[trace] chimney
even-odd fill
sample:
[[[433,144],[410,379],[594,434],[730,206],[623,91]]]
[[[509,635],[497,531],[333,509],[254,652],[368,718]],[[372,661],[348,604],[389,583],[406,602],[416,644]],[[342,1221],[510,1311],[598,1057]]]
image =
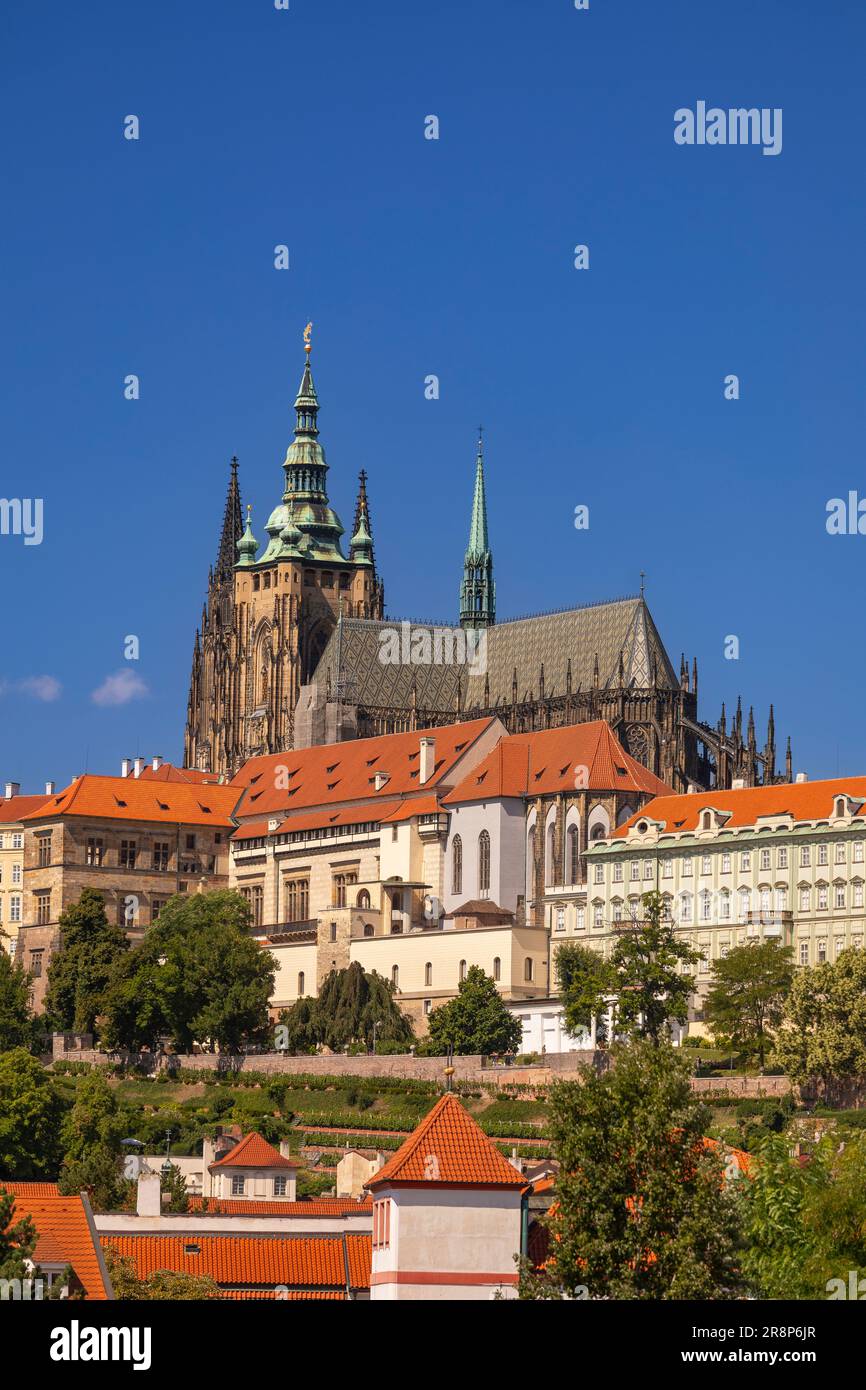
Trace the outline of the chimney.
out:
[[[5,787],[5,798],[10,799],[19,795],[20,791],[20,783],[14,782],[6,782]]]
[[[281,1156],[287,1158],[291,1158],[291,1150],[290,1141],[284,1139],[279,1142],[279,1151]]]
[[[144,759],[140,756],[135,758],[133,770],[135,778],[139,778],[143,769],[144,763]]]
[[[732,790],[741,790],[745,789],[745,782],[743,778],[736,778],[732,780],[731,787]]]
[[[797,772],[795,780],[797,784],[807,783],[808,779],[807,774],[803,772]]]
[[[154,755],[152,761],[152,769],[154,772],[158,772],[163,762],[162,755]]]
[[[121,776],[125,778],[129,777],[130,767],[130,758],[123,758],[121,765]]]
[[[45,786],[45,793],[47,796],[51,796],[55,794],[55,781],[46,781]]]
[[[159,1216],[161,1212],[161,1201],[160,1174],[144,1170],[139,1176],[137,1186],[136,1212],[138,1216]]]
[[[424,785],[433,777],[435,766],[435,737],[424,737],[420,741],[419,784]]]
[[[377,791],[382,789],[387,784],[390,775],[386,772],[380,771],[375,774],[374,779],[374,789]]]

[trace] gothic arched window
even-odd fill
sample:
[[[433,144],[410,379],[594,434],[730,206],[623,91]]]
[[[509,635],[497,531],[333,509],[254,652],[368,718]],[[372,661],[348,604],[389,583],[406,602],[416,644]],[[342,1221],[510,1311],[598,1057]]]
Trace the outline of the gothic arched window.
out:
[[[480,892],[487,892],[490,888],[490,838],[487,831],[483,830],[479,836],[478,846],[479,860],[478,883]]]
[[[579,828],[572,824],[567,831],[567,883],[573,885],[579,883]]]
[[[452,845],[452,894],[458,894],[462,893],[462,841],[460,835],[455,835]]]

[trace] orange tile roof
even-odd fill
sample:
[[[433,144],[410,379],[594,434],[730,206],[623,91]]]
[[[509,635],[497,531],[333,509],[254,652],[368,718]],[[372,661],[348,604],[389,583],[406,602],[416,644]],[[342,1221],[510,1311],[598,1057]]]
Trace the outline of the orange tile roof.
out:
[[[53,1193],[28,1194],[17,1190],[21,1188],[53,1186],[49,1184],[15,1184],[2,1182],[0,1186],[16,1190],[13,1222],[25,1216],[30,1216],[38,1234],[34,1257],[37,1264],[71,1266],[88,1299],[98,1301],[114,1298],[86,1195],[64,1197]]]
[[[284,1156],[258,1133],[252,1132],[245,1136],[221,1158],[209,1165],[209,1171],[230,1167],[265,1168],[283,1167],[288,1168],[298,1168],[305,1165]]]
[[[269,822],[264,820],[244,823],[232,836],[233,841],[262,836],[266,837],[271,834],[276,836],[297,831],[324,829],[340,825],[378,824],[391,812],[403,805],[414,806],[416,801],[401,802],[393,800],[357,805],[330,811],[327,807],[304,814],[284,814],[280,816],[280,822],[275,831],[269,831]],[[427,799],[417,797],[417,803]]]
[[[749,1177],[752,1172],[752,1157],[748,1152],[722,1144],[716,1140],[705,1137],[703,1143],[706,1149],[717,1153],[726,1165],[733,1161],[742,1175]]]
[[[452,1093],[447,1093],[438,1102],[395,1154],[364,1186],[373,1190],[386,1183],[414,1184],[421,1183],[524,1188],[527,1184],[523,1176],[511,1165]]]
[[[127,776],[136,780],[145,780],[177,783],[200,784],[219,784],[219,774],[191,768],[179,767],[164,761],[155,772],[151,763],[145,764],[137,779],[132,768]]]
[[[273,1289],[222,1289],[220,1295],[222,1299],[250,1301],[259,1300],[300,1301],[318,1301],[323,1300],[346,1301],[348,1296],[344,1292],[333,1290],[289,1290],[285,1293],[279,1294]]]
[[[494,722],[490,717],[431,729],[373,737],[256,757],[245,763],[230,784],[244,794],[236,814],[241,817],[369,800],[387,801],[423,790],[419,785],[420,738],[435,738],[435,773],[424,787],[450,785],[448,780],[459,761]],[[376,772],[388,773],[388,782],[377,792],[373,784]]]
[[[233,842],[256,838],[266,838],[269,834],[269,823],[266,819],[262,821],[248,822],[234,831],[231,837]]]
[[[724,828],[739,828],[753,825],[759,817],[791,815],[795,822],[826,820],[833,814],[834,796],[845,794],[858,801],[866,801],[866,776],[812,782],[790,783],[736,790],[715,790],[705,793],[658,796],[646,804],[643,809],[615,831],[610,838],[622,838],[638,820],[647,819],[661,822],[667,832],[685,832],[697,829],[700,810],[706,808],[731,813]],[[866,810],[864,806],[858,814],[858,819]]]
[[[190,1197],[188,1205],[190,1213],[247,1216],[285,1216],[289,1217],[326,1216],[340,1217],[349,1214],[370,1214],[370,1199],[368,1195],[360,1201],[350,1198],[299,1199],[294,1201],[262,1200],[235,1198],[207,1198],[207,1212],[202,1212],[204,1197]]]
[[[443,810],[435,793],[398,803],[395,809],[381,817],[382,823],[394,823],[404,821],[416,816],[434,815]]]
[[[29,1181],[9,1181],[0,1179],[0,1186],[8,1192],[18,1196],[31,1197],[60,1196],[59,1185],[53,1182]]]
[[[84,816],[91,818],[128,820],[227,827],[233,825],[232,814],[239,797],[238,791],[229,786],[201,786],[84,774],[24,819],[31,821],[58,818],[65,815]]]
[[[114,1235],[102,1237],[102,1244],[132,1259],[139,1278],[144,1279],[156,1271],[165,1269],[187,1274],[210,1275],[219,1285],[283,1285],[298,1288],[346,1290],[347,1276],[352,1289],[367,1289],[370,1283],[371,1236],[367,1234],[287,1236],[196,1235],[187,1236],[141,1235]]]
[[[0,799],[0,824],[7,824],[19,822],[26,816],[37,810],[50,798],[44,795],[21,795]]]
[[[587,769],[579,786],[594,790],[625,790],[658,796],[670,793],[670,788],[625,751],[604,721],[593,722],[504,737],[492,752],[450,792],[442,798],[444,806],[501,797],[519,797],[575,790],[579,769]]]

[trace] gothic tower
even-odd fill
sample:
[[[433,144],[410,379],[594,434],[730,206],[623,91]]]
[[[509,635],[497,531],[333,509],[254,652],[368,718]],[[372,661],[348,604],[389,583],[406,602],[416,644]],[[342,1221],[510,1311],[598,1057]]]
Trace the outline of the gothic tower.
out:
[[[339,616],[382,619],[384,606],[383,584],[376,574],[365,472],[361,476],[348,559],[340,545],[344,529],[326,494],[328,469],[318,430],[319,403],[311,372],[309,327],[305,334],[306,361],[295,405],[296,426],[283,466],[285,478],[282,498],[265,525],[267,540],[260,556],[248,507],[246,529],[242,531],[237,459],[233,459],[216,569],[210,573],[201,629],[195,638],[184,750],[186,765],[231,775],[245,758],[293,747],[295,709],[302,686],[310,680]]]
[[[468,546],[464,558],[464,573],[460,595],[460,625],[467,628],[487,628],[495,623],[495,585],[493,577],[493,559],[488,536],[482,438],[479,433],[474,494]]]

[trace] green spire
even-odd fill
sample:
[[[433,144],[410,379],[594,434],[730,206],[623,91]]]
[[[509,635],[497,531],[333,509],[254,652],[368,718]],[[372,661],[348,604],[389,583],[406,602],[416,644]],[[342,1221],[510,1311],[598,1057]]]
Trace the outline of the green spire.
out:
[[[237,563],[238,567],[247,567],[255,564],[255,560],[259,544],[253,535],[251,527],[251,507],[248,503],[247,510],[246,530],[237,542],[238,559]]]
[[[464,559],[464,572],[460,600],[460,626],[472,628],[491,626],[495,620],[495,585],[493,577],[493,559],[489,544],[483,459],[483,441],[479,429],[475,484],[468,546]]]

